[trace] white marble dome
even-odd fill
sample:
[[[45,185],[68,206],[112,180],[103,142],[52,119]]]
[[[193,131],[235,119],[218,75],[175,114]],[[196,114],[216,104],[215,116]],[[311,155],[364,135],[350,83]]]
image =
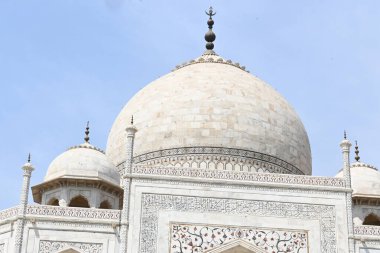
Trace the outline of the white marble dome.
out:
[[[309,140],[303,124],[294,109],[279,93],[266,83],[249,73],[241,66],[225,60],[217,55],[205,55],[178,67],[174,71],[154,81],[138,92],[126,105],[115,120],[109,135],[106,153],[117,167],[126,160],[126,128],[133,114],[138,131],[135,140],[135,156],[162,150],[174,149],[172,154],[179,151],[172,148],[189,147],[205,147],[226,148],[232,153],[240,155],[246,151],[252,151],[271,160],[278,160],[277,163],[288,163],[298,169],[295,174],[311,174],[311,154]],[[155,152],[152,156],[160,155],[160,152]]]
[[[120,177],[117,169],[105,154],[99,149],[88,143],[85,143],[78,146],[75,146],[69,149],[54,159],[49,166],[46,174],[44,180],[46,182],[54,179],[61,178],[79,179],[102,180],[117,186],[120,186]]]
[[[380,174],[378,170],[373,166],[364,163],[358,162],[354,162],[356,163],[351,164],[351,186],[353,190],[353,197],[371,197],[378,198],[380,195]],[[340,171],[337,175],[337,177],[343,177],[343,171]]]

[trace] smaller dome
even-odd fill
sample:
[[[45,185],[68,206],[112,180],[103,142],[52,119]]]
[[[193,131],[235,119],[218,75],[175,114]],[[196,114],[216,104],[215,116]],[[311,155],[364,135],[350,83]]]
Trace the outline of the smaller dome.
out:
[[[369,197],[378,198],[380,195],[380,172],[373,166],[364,163],[358,162],[354,162],[356,163],[351,164],[351,186],[353,190],[353,197]],[[335,177],[343,177],[343,171],[340,171]]]
[[[94,180],[102,180],[118,186],[120,185],[120,176],[116,168],[104,153],[103,151],[87,143],[85,143],[78,146],[74,146],[55,158],[49,166],[44,181],[48,181],[59,178],[91,179]]]

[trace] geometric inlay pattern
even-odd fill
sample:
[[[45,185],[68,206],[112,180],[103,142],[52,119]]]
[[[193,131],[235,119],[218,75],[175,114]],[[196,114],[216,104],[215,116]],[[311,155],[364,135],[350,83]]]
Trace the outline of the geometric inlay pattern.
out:
[[[241,239],[261,248],[270,253],[280,253],[287,252],[308,253],[308,240],[306,231],[285,231],[253,228],[247,227],[235,227],[183,224],[172,224],[171,229],[171,249],[170,253],[184,253],[203,252],[225,244],[237,239]]]
[[[180,196],[174,195],[146,193],[142,195],[142,205],[140,243],[139,253],[157,253],[158,222],[158,219],[160,211],[173,211],[191,213],[224,214],[244,217],[248,216],[265,217],[277,217],[281,218],[288,217],[295,218],[306,222],[309,220],[318,220],[320,225],[321,241],[321,253],[336,253],[336,219],[335,206],[327,205],[296,203],[256,200],[236,199],[227,199],[191,196]],[[202,251],[193,251],[197,253]]]

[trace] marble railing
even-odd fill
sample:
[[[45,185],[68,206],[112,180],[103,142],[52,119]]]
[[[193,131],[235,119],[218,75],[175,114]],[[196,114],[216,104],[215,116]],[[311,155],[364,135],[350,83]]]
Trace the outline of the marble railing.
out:
[[[324,186],[344,188],[345,186],[345,182],[343,178],[329,177],[322,177],[299,175],[269,173],[259,173],[236,171],[202,169],[192,168],[170,167],[142,166],[134,166],[132,173],[136,175],[140,174],[141,175],[170,176],[176,176],[192,178],[201,178],[215,180],[228,180],[245,181],[265,183],[287,184],[311,186]]]
[[[55,217],[76,218],[88,220],[115,220],[113,221],[119,220],[120,216],[120,210],[100,209],[83,208],[69,207],[51,206],[45,205],[27,205],[26,216],[42,216]],[[0,221],[8,219],[17,216],[18,207],[14,207],[0,212]]]
[[[18,206],[14,207],[0,211],[0,221],[9,219],[10,218],[15,217],[18,213],[18,207],[16,207]]]
[[[374,236],[380,236],[380,226],[366,226],[362,225],[364,226],[355,226],[354,229],[354,234],[357,235]]]

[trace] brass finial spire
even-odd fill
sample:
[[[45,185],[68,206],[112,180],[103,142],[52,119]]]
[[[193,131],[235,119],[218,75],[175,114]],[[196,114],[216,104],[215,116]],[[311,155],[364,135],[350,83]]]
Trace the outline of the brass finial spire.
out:
[[[344,138],[346,141],[347,138],[347,134],[345,129],[344,131]]]
[[[356,157],[355,155],[355,159],[358,163],[360,161],[359,150],[358,145],[356,140],[355,142],[355,151]]]
[[[90,131],[89,130],[89,121],[87,121],[86,130],[85,131],[85,135],[84,139],[86,143],[89,143],[90,138],[89,135]]]
[[[28,156],[27,162],[30,163],[31,161],[31,153],[29,153]]]
[[[216,36],[212,29],[214,24],[214,22],[212,18],[216,13],[217,12],[214,12],[212,7],[210,7],[208,11],[204,12],[209,16],[209,18],[207,22],[209,30],[205,35],[205,40],[207,41],[206,45],[206,49],[209,51],[212,51],[214,47],[213,41],[214,42],[216,38]]]
[[[132,114],[131,119],[131,125],[135,124],[134,123],[134,118]]]

